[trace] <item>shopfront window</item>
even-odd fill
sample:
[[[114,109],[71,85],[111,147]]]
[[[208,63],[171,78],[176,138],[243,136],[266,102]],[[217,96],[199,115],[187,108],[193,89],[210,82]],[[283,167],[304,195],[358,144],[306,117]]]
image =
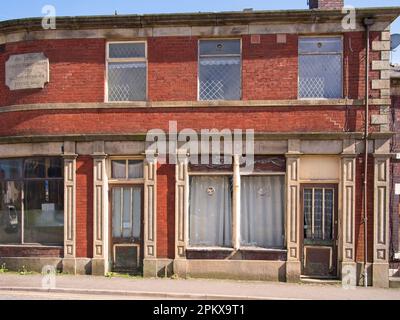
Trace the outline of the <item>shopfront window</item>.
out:
[[[62,173],[62,158],[40,157],[42,158],[10,159],[0,161],[0,244],[30,244],[53,245],[62,245],[64,236],[64,206],[63,202],[64,194],[64,183]]]
[[[196,246],[219,247],[230,247],[232,243],[232,183],[230,177],[218,176],[192,176],[190,186],[190,215],[189,219],[190,227],[190,246]]]
[[[285,195],[285,178],[286,162],[284,157],[276,156],[255,156],[252,173],[244,170],[244,164],[240,166],[240,170],[234,170],[232,164],[226,163],[219,164],[197,165],[189,163],[189,250],[194,249],[208,247],[232,248],[233,245],[243,249],[283,249],[285,245],[285,207],[284,203]],[[233,199],[239,199],[241,206],[233,209]],[[234,180],[240,183],[240,187],[233,187]],[[235,228],[238,224],[241,228]]]

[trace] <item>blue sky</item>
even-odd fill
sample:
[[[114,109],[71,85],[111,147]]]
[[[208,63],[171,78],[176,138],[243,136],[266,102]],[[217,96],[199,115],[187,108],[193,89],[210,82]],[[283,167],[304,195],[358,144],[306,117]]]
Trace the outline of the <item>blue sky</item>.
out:
[[[41,11],[43,6],[47,4],[55,6],[57,15],[61,16],[78,15],[114,14],[115,10],[121,14],[167,13],[176,12],[199,12],[234,11],[241,10],[245,8],[251,8],[258,10],[297,9],[303,9],[307,7],[307,0],[203,0],[199,1],[191,0],[0,0],[0,20],[4,20],[42,15]],[[345,4],[358,7],[400,6],[399,0],[345,0]],[[392,28],[392,33],[400,33],[400,19],[397,19]],[[400,63],[400,46],[391,58],[393,62]]]

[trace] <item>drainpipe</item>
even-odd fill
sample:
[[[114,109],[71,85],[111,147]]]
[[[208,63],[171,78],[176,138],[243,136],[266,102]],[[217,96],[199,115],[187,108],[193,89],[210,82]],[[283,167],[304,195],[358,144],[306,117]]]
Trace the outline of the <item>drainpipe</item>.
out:
[[[368,196],[368,169],[369,139],[369,76],[370,44],[370,27],[374,24],[374,20],[371,18],[365,18],[363,22],[366,32],[366,48],[365,71],[365,117],[364,140],[364,179],[363,183],[364,189],[364,211],[363,215],[364,231],[364,286],[368,288],[368,272],[367,268],[368,258]]]

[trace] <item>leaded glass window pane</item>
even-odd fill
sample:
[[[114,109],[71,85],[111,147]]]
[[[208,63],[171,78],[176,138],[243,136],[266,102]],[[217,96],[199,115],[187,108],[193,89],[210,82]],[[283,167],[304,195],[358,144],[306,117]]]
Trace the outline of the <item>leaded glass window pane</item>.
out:
[[[333,99],[342,97],[343,78],[342,47],[342,42],[341,38],[302,38],[299,43],[299,98],[326,98]]]
[[[199,100],[239,100],[241,97],[241,65],[240,40],[226,40],[222,41],[210,40],[200,41],[199,74]]]
[[[110,62],[108,65],[108,97],[109,101],[141,101],[146,100],[146,83],[147,79],[146,62]]]
[[[303,190],[303,201],[304,223],[304,238],[310,240],[333,240],[334,203],[334,189],[328,188],[308,188]]]

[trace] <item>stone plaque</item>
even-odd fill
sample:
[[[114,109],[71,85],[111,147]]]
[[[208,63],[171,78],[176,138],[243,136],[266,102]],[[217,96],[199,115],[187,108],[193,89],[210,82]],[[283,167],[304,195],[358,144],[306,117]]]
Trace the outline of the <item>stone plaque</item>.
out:
[[[49,61],[43,53],[29,53],[27,54],[11,55],[6,63],[6,84],[10,90],[30,89],[39,88],[44,88],[44,86],[49,80]]]

